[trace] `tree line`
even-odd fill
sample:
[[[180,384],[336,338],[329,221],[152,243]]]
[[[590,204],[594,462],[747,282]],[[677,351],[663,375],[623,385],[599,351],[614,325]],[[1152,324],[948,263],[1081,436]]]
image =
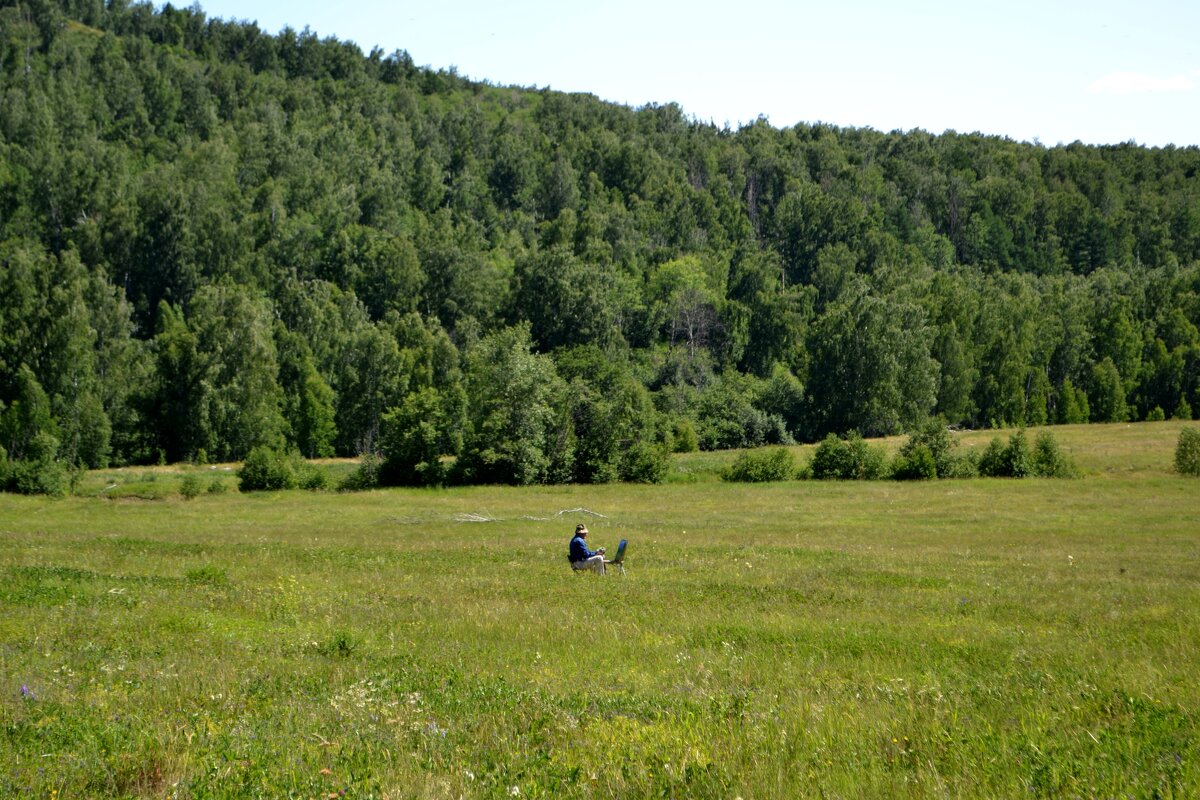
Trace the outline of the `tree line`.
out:
[[[778,130],[763,119],[734,129],[687,118],[677,105],[617,106],[586,95],[499,86],[416,65],[404,51],[387,54],[300,30],[269,35],[252,23],[207,18],[201,9],[99,0],[12,0],[0,4],[0,446],[10,462],[52,461],[76,466],[244,458],[257,446],[311,457],[379,453],[387,482],[427,483],[456,480],[512,483],[654,479],[670,449],[737,447],[914,430],[931,417],[973,427],[1193,416],[1200,392],[1200,148],[1029,144],[975,134],[877,131],[808,123]]]

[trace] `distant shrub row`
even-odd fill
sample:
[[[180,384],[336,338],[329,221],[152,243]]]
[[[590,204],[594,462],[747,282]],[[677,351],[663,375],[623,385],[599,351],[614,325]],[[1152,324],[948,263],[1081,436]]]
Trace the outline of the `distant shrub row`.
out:
[[[956,444],[943,424],[934,421],[911,435],[890,463],[882,446],[869,446],[857,433],[843,439],[831,434],[818,445],[808,465],[798,470],[791,452],[781,447],[743,453],[722,476],[727,481],[758,482],[808,478],[823,480],[928,480],[938,478],[999,477],[1071,477],[1077,474],[1076,468],[1060,449],[1051,432],[1040,432],[1031,448],[1024,430],[1015,432],[1006,443],[997,437],[981,452],[955,453]]]

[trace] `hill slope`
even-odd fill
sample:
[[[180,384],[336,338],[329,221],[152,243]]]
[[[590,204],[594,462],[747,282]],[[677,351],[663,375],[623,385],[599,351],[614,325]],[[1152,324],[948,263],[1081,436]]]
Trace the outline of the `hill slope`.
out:
[[[464,479],[593,481],[635,476],[653,450],[695,437],[705,449],[818,438],[828,431],[893,434],[932,413],[975,426],[1191,415],[1200,402],[1200,151],[1196,148],[1044,147],[977,135],[880,132],[806,124],[779,131],[761,121],[734,131],[690,121],[674,106],[627,109],[584,96],[487,85],[304,31],[267,35],[252,25],[208,19],[196,8],[21,2],[0,8],[0,399],[9,411],[0,442],[14,458],[46,452],[82,464],[243,457],[253,446],[295,447],[310,456],[378,449],[391,435],[413,466],[453,452],[474,471]]]

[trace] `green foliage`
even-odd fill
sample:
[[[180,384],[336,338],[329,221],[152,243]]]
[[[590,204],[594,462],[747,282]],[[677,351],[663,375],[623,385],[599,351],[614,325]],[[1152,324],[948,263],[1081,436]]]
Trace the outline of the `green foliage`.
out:
[[[653,404],[649,393],[635,377],[627,364],[613,359],[594,346],[583,346],[557,352],[555,360],[559,374],[570,381],[566,401],[569,409],[574,447],[573,480],[582,483],[596,483],[622,480],[657,481],[666,470],[660,443],[666,439],[663,422]]]
[[[440,484],[444,478],[441,460],[440,444],[445,441],[448,421],[443,399],[438,390],[427,387],[407,396],[400,407],[391,409],[382,418],[379,447],[383,462],[380,468],[379,479],[382,485],[405,485],[416,486]]]
[[[629,482],[653,484],[662,483],[665,479],[670,467],[670,452],[665,445],[639,440],[632,443],[622,456],[619,469],[620,480]]]
[[[292,460],[285,455],[269,447],[259,446],[250,451],[237,473],[240,491],[270,491],[296,488],[299,484],[299,479],[294,470]]]
[[[1200,476],[1200,429],[1193,427],[1185,427],[1180,432],[1174,455],[1174,463],[1176,471],[1181,475],[1192,476]]]
[[[883,448],[870,446],[859,434],[853,433],[846,439],[841,439],[831,433],[816,447],[808,469],[813,479],[863,480],[877,480],[883,478],[887,472],[886,456]]]
[[[1011,435],[1006,445],[998,437],[992,439],[980,458],[979,467],[979,474],[984,477],[999,477],[1022,478],[1037,474],[1035,470],[1039,463],[1046,469],[1055,470],[1060,468],[1061,457],[1058,452],[1052,436],[1046,432],[1041,452],[1042,462],[1035,461],[1034,453],[1030,449],[1025,431],[1021,429]]]
[[[890,435],[927,417],[936,402],[936,364],[930,354],[932,334],[922,309],[911,304],[876,296],[864,282],[855,277],[817,321],[812,336],[812,359],[822,367],[812,371],[808,387],[812,395],[813,434],[841,430],[858,430],[868,435]]]
[[[226,570],[214,564],[207,565],[186,570],[185,578],[189,583],[210,586],[227,586],[229,582]]]
[[[1069,378],[1065,378],[1059,395],[1058,408],[1058,422],[1064,424],[1077,424],[1089,421],[1091,413],[1090,406],[1086,392],[1081,388],[1076,388]]]
[[[328,479],[318,468],[309,464],[296,452],[280,452],[265,446],[258,446],[252,450],[237,473],[240,491],[273,491],[298,488],[315,489],[328,488]]]
[[[781,447],[775,447],[760,451],[743,452],[734,463],[722,476],[724,480],[734,482],[765,482],[790,480],[794,478],[796,470],[794,457],[788,449]]]
[[[1125,388],[1118,370],[1111,358],[1107,358],[1095,365],[1092,371],[1092,391],[1090,397],[1092,420],[1098,422],[1120,422],[1128,419],[1128,408],[1126,402]]]
[[[926,444],[917,444],[901,451],[897,456],[892,465],[892,477],[898,480],[929,480],[939,477],[937,460]]]
[[[1053,434],[1049,431],[1041,431],[1036,438],[1031,457],[1031,475],[1038,477],[1062,478],[1073,477],[1077,474],[1077,470],[1072,462],[1061,450]]]
[[[302,455],[309,458],[325,458],[335,455],[334,445],[336,438],[336,408],[334,392],[316,368],[310,348],[300,336],[277,324],[276,337],[279,342],[280,358],[279,383],[283,393],[283,415],[288,424],[295,445]]]
[[[701,394],[696,405],[695,413],[697,418],[700,447],[706,450],[758,447],[765,444],[791,444],[793,440],[782,417],[777,414],[765,411],[757,405],[762,382],[752,376],[729,371],[717,377]]]
[[[12,462],[9,470],[8,485],[9,490],[21,494],[41,494],[60,497],[69,493],[74,477],[66,464],[56,458],[37,458],[31,460]]]
[[[567,416],[567,386],[557,374],[553,363],[548,357],[532,353],[528,325],[501,331],[484,338],[467,355],[467,386],[472,402],[469,412],[469,427],[458,464],[460,474],[467,482],[528,484],[565,481],[573,461],[574,437]]]
[[[967,427],[1157,417],[1156,407],[1188,419],[1200,388],[1200,333],[1194,300],[1200,268],[1200,189],[1190,148],[1045,146],[974,134],[873,131],[804,124],[778,129],[761,120],[728,131],[688,118],[676,106],[620,107],[587,96],[497,87],[304,31],[268,35],[251,23],[210,20],[196,7],[34,2],[1,9],[0,79],[0,443],[21,463],[33,435],[49,432],[68,467],[243,458],[258,445],[315,458],[380,451],[387,414],[428,388],[441,397],[437,428],[389,481],[436,482],[445,456],[460,455],[455,480],[512,482],[602,482],[646,473],[661,442],[685,451],[816,440],[830,432],[897,433],[935,413]],[[515,326],[526,331],[523,356],[503,360],[495,375],[468,354]],[[926,443],[941,475],[968,464]],[[695,426],[669,435],[662,417]],[[596,353],[621,368],[611,374],[597,367]]]
[[[979,461],[978,470],[980,476],[987,477],[1009,477],[1005,445],[999,437],[994,437],[989,443],[981,455]]]
[[[382,469],[383,459],[376,454],[364,454],[360,459],[359,465],[348,475],[344,478],[338,486],[338,491],[364,491],[374,489],[381,486],[380,474]]]
[[[933,460],[935,473],[932,477],[948,477],[952,471],[955,458],[955,443],[944,420],[940,418],[932,418],[911,435],[899,451],[900,459],[906,459],[918,449],[923,448]],[[920,456],[920,461],[924,462],[924,456]]]
[[[53,437],[56,443],[53,456],[57,456],[57,435],[58,427],[51,414],[50,401],[33,372],[23,363],[17,371],[15,395],[0,413],[0,445],[6,448],[10,458],[16,461],[25,460],[37,460],[45,454],[47,439],[38,437]]]
[[[1145,417],[1146,421],[1164,421],[1166,417],[1165,413],[1161,406],[1155,405]]]
[[[201,494],[203,490],[203,483],[199,474],[190,472],[185,475],[181,481],[179,490],[182,497],[188,500],[193,499]]]
[[[676,421],[672,428],[672,451],[678,453],[696,452],[699,448],[699,437],[690,419],[683,418]]]

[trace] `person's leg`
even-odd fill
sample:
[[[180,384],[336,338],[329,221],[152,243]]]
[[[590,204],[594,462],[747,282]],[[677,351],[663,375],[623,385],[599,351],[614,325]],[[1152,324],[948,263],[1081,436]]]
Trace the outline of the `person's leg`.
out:
[[[605,574],[605,564],[603,555],[596,555],[587,560],[588,567],[601,575]]]

